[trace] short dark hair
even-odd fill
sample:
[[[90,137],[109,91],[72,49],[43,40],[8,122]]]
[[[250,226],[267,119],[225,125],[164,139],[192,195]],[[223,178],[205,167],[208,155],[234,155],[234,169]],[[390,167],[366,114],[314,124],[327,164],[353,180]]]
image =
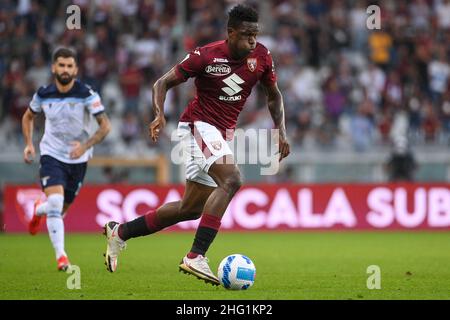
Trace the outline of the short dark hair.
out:
[[[238,28],[241,24],[243,22],[258,22],[258,14],[256,10],[251,7],[244,5],[240,4],[235,6],[228,12],[229,19],[228,17],[228,27],[234,28]]]
[[[77,64],[77,55],[75,51],[69,48],[65,47],[60,47],[54,51],[52,61],[55,62],[59,57],[68,58],[72,57],[75,61]]]

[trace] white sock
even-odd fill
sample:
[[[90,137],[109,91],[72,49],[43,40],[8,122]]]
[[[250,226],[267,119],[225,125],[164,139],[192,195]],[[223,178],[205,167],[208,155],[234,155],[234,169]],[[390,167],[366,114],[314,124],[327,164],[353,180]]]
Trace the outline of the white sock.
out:
[[[64,196],[60,194],[50,194],[47,199],[47,227],[50,239],[54,248],[57,259],[63,255],[67,256],[64,249],[64,225],[62,217],[62,213],[64,201]]]
[[[47,227],[50,239],[54,248],[57,260],[61,255],[67,256],[67,255],[64,249],[64,225],[63,220],[61,216],[57,217],[51,216],[52,217],[47,216]]]
[[[38,205],[36,209],[36,213],[38,216],[43,215],[47,213],[47,202],[44,202],[39,205]]]

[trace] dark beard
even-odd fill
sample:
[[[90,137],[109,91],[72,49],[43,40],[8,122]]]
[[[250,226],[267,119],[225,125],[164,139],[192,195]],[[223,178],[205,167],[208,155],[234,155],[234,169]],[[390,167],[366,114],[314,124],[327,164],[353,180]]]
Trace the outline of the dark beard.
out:
[[[73,79],[74,77],[69,75],[68,77],[62,77],[62,75],[56,74],[55,75],[56,79],[60,84],[65,86],[66,85],[70,83]]]

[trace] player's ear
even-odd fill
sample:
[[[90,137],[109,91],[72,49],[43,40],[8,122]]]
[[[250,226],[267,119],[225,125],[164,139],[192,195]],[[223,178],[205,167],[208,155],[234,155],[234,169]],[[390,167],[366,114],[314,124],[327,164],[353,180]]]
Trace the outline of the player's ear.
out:
[[[56,72],[55,62],[53,62],[51,66],[51,70],[52,74],[55,74]]]
[[[227,28],[228,38],[230,38],[234,37],[235,33],[236,35],[236,30],[234,28],[230,27]]]

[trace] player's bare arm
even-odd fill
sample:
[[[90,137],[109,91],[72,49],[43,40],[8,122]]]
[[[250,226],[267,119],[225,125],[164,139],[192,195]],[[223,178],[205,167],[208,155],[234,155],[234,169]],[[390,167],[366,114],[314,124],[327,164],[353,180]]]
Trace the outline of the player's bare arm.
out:
[[[81,143],[77,141],[72,142],[72,146],[73,148],[70,154],[71,159],[76,159],[80,157],[90,148],[96,144],[100,143],[107,135],[111,129],[111,124],[107,114],[103,112],[95,116],[97,122],[99,127],[93,136],[88,139],[85,143]]]
[[[156,81],[152,89],[153,94],[152,98],[153,102],[153,110],[155,118],[151,123],[149,127],[149,134],[152,140],[152,141],[156,142],[159,137],[159,132],[166,126],[166,121],[164,115],[164,104],[166,97],[167,91],[172,88],[183,82],[176,74],[175,67],[173,68]]]
[[[33,145],[32,139],[34,120],[35,114],[29,109],[27,109],[22,118],[22,130],[24,138],[25,143],[25,147],[23,153],[23,158],[25,162],[29,164],[32,163],[36,155],[34,146]]]
[[[285,116],[283,100],[282,95],[276,83],[269,86],[264,86],[268,101],[268,108],[275,125],[275,128],[279,130],[279,145],[280,161],[284,158],[288,156],[290,152],[290,146],[287,140],[286,133],[285,120]]]

